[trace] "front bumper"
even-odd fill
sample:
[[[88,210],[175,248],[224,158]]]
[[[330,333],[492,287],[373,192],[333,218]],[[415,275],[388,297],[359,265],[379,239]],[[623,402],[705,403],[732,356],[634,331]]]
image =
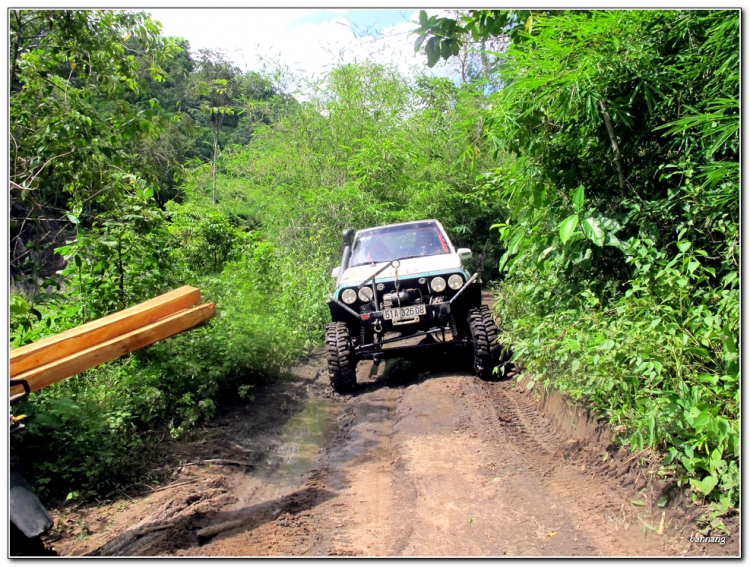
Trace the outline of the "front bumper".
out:
[[[445,335],[446,328],[451,322],[451,304],[446,302],[432,305],[426,305],[426,314],[419,317],[418,322],[403,324],[383,319],[383,313],[379,311],[363,314],[359,316],[362,327],[381,333],[386,333],[390,331],[415,331],[401,336],[374,343],[359,345],[355,348],[356,355],[361,359],[368,359],[409,358],[418,355],[426,350],[443,352],[453,348],[466,346],[466,340],[455,338],[447,341]],[[435,337],[435,342],[423,342],[419,344],[395,345],[403,341],[412,341],[417,338]]]
[[[359,344],[354,347],[355,353],[360,359],[385,358],[406,358],[426,350],[447,350],[457,347],[464,347],[471,343],[464,327],[467,310],[481,303],[481,284],[475,281],[479,274],[474,274],[449,300],[438,303],[424,305],[426,313],[413,320],[394,321],[385,319],[382,310],[359,313],[330,294],[327,302],[334,321],[346,321],[353,336],[366,337],[375,333],[382,336],[390,332],[398,332],[403,336],[368,344]],[[391,343],[432,335],[435,341],[397,346]],[[445,331],[450,329],[453,336],[451,340],[445,340]]]
[[[377,311],[359,314],[360,324],[367,328],[374,328],[382,325],[382,330],[402,330],[405,325],[411,324],[421,326],[428,325],[432,326],[436,323],[442,321],[446,322],[450,320],[451,306],[448,302],[430,305],[425,305],[426,310],[426,314],[419,316],[419,318],[411,323],[405,322],[405,323],[384,319],[382,311]]]
[[[416,344],[411,344],[396,346],[385,346],[401,341],[412,340],[416,337],[431,335],[439,337],[442,333],[443,329],[437,329],[435,330],[404,337],[398,337],[389,341],[359,346],[354,349],[358,358],[363,360],[374,359],[407,358],[413,358],[424,355],[425,351],[442,354],[454,349],[467,347],[470,343],[464,339],[457,339],[431,342]]]

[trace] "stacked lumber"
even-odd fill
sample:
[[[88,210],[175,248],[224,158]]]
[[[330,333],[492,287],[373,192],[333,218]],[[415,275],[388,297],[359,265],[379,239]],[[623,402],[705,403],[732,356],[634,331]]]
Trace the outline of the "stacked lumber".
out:
[[[185,286],[135,306],[19,348],[10,351],[10,379],[26,379],[32,392],[74,375],[199,325],[215,315],[214,303],[196,305],[201,301],[200,290],[189,286]],[[21,386],[16,386],[11,389],[11,397],[24,391]]]

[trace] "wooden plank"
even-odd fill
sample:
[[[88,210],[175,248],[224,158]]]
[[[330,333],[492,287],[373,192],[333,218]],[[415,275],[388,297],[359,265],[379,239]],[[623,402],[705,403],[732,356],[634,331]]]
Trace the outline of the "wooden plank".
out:
[[[133,351],[189,329],[215,316],[215,307],[213,303],[209,303],[190,308],[169,316],[156,322],[99,344],[83,351],[30,370],[14,377],[16,379],[26,379],[32,392],[129,353]],[[11,395],[16,395],[24,390],[18,386],[11,389]]]
[[[157,321],[201,302],[200,289],[189,286],[184,286],[129,308],[11,351],[10,356],[10,372],[12,377],[63,358]]]

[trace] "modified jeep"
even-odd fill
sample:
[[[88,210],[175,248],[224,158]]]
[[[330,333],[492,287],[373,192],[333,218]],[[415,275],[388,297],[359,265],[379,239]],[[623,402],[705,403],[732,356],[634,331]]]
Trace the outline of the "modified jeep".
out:
[[[350,392],[356,383],[356,365],[361,360],[380,360],[390,358],[411,358],[433,348],[442,353],[454,348],[464,352],[473,348],[473,370],[481,379],[488,379],[499,362],[500,347],[496,342],[498,330],[488,307],[481,304],[481,284],[463,268],[462,259],[471,257],[471,251],[465,247],[455,250],[441,223],[434,219],[383,226],[356,231],[349,229],[343,231],[344,248],[341,265],[333,269],[332,276],[337,278],[335,291],[327,300],[332,320],[326,327],[325,337],[329,375],[332,388],[338,392]],[[417,345],[411,339],[423,337]]]

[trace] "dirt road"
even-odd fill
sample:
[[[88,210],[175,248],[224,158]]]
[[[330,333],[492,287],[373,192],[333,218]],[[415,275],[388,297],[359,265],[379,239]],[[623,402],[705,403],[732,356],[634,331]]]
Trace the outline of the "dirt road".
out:
[[[728,537],[725,545],[689,543],[695,520],[676,491],[664,492],[654,476],[654,467],[610,445],[605,431],[554,399],[541,400],[514,380],[481,382],[455,361],[445,358],[419,362],[359,363],[357,393],[343,398],[330,393],[324,359],[320,353],[296,369],[290,379],[259,390],[247,413],[240,408],[223,416],[200,440],[183,444],[188,463],[176,469],[169,486],[153,488],[149,495],[67,515],[63,520],[88,526],[83,538],[67,534],[54,544],[60,554],[218,556],[586,556],[737,555],[738,534]]]

